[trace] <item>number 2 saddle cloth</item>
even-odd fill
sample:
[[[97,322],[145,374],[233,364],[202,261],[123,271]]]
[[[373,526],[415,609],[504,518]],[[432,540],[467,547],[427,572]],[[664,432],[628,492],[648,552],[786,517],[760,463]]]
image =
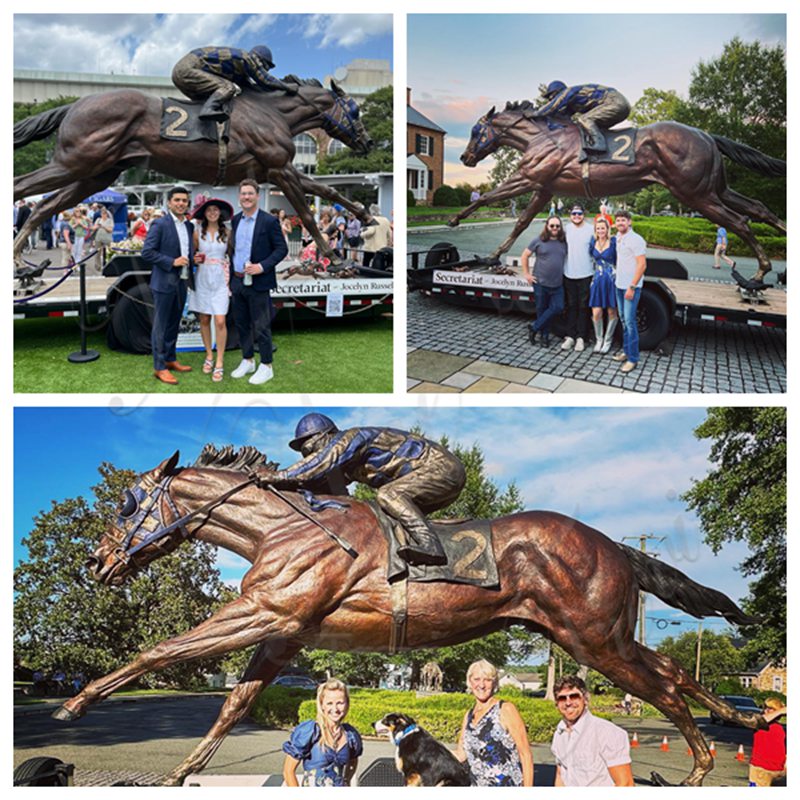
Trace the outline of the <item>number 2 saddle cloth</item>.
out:
[[[387,569],[387,580],[391,582],[403,578],[413,582],[424,582],[443,581],[469,584],[485,588],[499,588],[499,579],[493,547],[491,520],[470,520],[447,522],[427,521],[443,546],[447,559],[447,564],[439,566],[411,566],[397,555],[398,541],[394,530],[400,527],[396,521],[389,518],[374,501],[369,503],[373,510],[389,546],[389,555]]]
[[[204,103],[200,101],[195,102],[183,99],[168,98],[164,97],[162,101],[162,112],[160,128],[160,137],[173,141],[192,141],[205,140],[217,143],[222,139],[227,141],[229,137],[230,123],[230,116],[222,123],[207,119],[200,119],[199,114],[203,107]],[[230,115],[232,102],[225,107]]]

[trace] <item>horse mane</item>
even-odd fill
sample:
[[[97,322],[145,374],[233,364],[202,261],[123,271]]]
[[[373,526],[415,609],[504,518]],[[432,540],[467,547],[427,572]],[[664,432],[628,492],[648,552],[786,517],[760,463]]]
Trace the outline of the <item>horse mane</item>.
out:
[[[520,101],[506,101],[505,111],[524,111],[533,109],[535,107],[532,101],[528,100],[524,100]]]
[[[226,469],[240,471],[258,468],[274,470],[279,466],[277,462],[267,462],[266,455],[253,446],[245,446],[236,450],[231,444],[218,449],[215,445],[207,443],[192,466]]]

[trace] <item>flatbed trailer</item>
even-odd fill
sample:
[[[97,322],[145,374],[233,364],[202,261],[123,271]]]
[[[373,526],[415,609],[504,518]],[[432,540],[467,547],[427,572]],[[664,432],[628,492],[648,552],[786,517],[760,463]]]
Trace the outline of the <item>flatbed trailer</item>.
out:
[[[393,280],[391,271],[360,268],[359,274],[347,278],[321,273],[316,275],[288,274],[286,268],[279,274],[277,289],[270,293],[278,317],[323,319],[327,316],[349,316],[365,312],[387,312],[393,308]],[[150,271],[143,268],[140,258],[125,256],[112,259],[105,268],[103,275],[87,275],[85,279],[86,315],[107,318],[109,345],[129,349],[128,342],[149,340],[149,314],[141,312],[152,307],[152,295],[149,287]],[[61,274],[55,269],[43,273],[44,285],[33,285],[27,289],[27,296],[15,290],[13,316],[15,320],[51,317],[79,317],[81,299],[79,274],[77,270],[56,286]],[[181,337],[188,332],[189,325],[183,325]],[[337,311],[331,314],[335,304]],[[192,349],[198,343],[192,341]]]
[[[678,258],[649,258],[638,313],[641,349],[655,350],[664,344],[673,323],[684,324],[698,320],[786,329],[786,290],[778,286],[771,286],[760,294],[758,299],[746,296],[735,282],[695,280],[689,278],[688,272]],[[517,258],[509,258],[499,269],[478,258],[461,260],[455,247],[443,241],[429,251],[409,253],[407,277],[409,291],[420,291],[448,303],[505,313],[519,313],[535,317],[535,305],[532,286],[525,281]],[[560,336],[564,319],[553,324],[553,333]]]

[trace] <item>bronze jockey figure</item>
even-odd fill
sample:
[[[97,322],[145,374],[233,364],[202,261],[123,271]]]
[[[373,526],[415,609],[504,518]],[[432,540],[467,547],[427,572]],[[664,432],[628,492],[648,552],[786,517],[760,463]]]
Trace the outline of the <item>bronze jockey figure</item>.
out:
[[[541,95],[539,107],[533,111],[533,117],[558,116],[569,116],[586,134],[589,140],[585,149],[596,151],[604,151],[606,147],[604,136],[600,132],[600,127],[607,129],[625,119],[630,112],[630,103],[617,89],[596,84],[585,84],[569,87],[560,81],[554,81],[546,86],[540,86]]]
[[[397,551],[400,557],[414,565],[440,565],[447,562],[442,545],[432,532],[424,516],[448,505],[458,497],[465,484],[466,477],[463,464],[444,447],[420,436],[397,429],[378,427],[360,427],[340,431],[332,420],[323,414],[309,413],[300,420],[290,447],[300,452],[304,458],[291,466],[272,475],[265,476],[265,480],[285,488],[305,487],[333,473],[340,472],[346,482],[359,481],[377,489],[376,499],[382,510],[403,526],[408,538]]]
[[[178,61],[172,71],[172,80],[176,87],[192,100],[206,100],[199,117],[223,122],[227,117],[226,104],[248,86],[255,85],[267,90],[282,90],[294,95],[297,90],[267,73],[274,65],[270,48],[259,44],[250,51],[226,47],[208,46],[194,49]]]

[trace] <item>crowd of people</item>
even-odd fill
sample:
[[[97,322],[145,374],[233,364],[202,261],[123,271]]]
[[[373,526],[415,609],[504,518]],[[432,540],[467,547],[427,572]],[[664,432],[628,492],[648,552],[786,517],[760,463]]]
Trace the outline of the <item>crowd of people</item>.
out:
[[[589,322],[591,318],[595,343],[593,351],[599,354],[610,353],[617,324],[621,323],[623,335],[622,349],[611,357],[621,364],[621,371],[627,373],[636,368],[639,360],[639,334],[637,324],[637,313],[646,267],[646,241],[632,229],[631,214],[625,210],[617,211],[613,223],[617,234],[612,234],[612,218],[603,208],[590,224],[580,203],[571,208],[568,221],[563,222],[560,216],[551,213],[538,237],[530,243],[521,256],[523,276],[534,288],[536,319],[528,325],[530,342],[543,347],[549,347],[552,321],[566,309],[566,333],[561,344],[561,350],[583,351],[589,340]]]

